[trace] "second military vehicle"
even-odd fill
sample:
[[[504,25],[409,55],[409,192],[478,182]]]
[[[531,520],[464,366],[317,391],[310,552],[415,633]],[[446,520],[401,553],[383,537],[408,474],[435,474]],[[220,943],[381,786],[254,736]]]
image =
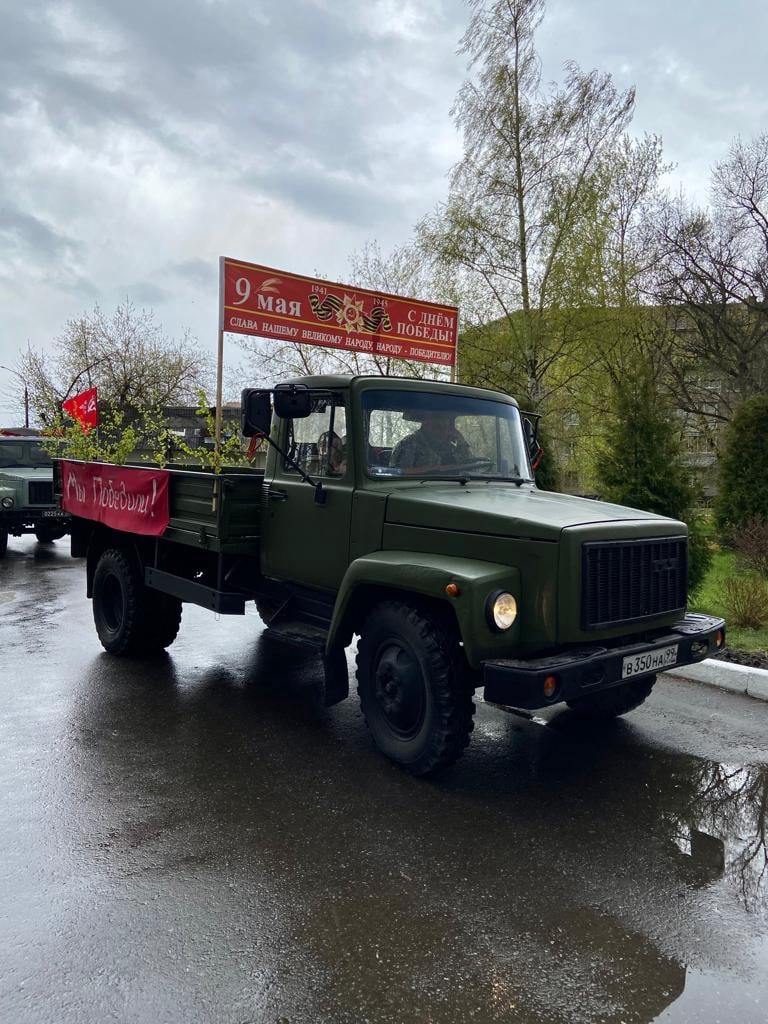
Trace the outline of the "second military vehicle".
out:
[[[15,536],[34,533],[40,543],[50,543],[64,536],[68,529],[69,517],[54,500],[52,459],[42,448],[35,433],[0,433],[0,558],[6,554],[9,534]]]

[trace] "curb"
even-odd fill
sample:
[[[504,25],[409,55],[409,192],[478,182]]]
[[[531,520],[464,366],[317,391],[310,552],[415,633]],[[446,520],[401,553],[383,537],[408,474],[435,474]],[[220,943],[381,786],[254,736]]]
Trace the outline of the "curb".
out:
[[[763,701],[768,701],[768,670],[744,666],[715,659],[706,659],[699,663],[668,670],[665,674],[714,686],[731,692],[744,694]]]

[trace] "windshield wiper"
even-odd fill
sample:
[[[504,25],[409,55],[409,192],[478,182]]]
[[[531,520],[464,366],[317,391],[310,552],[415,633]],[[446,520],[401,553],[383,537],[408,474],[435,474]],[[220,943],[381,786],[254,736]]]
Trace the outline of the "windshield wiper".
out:
[[[429,474],[427,475],[422,475],[417,479],[422,483],[428,480],[447,481],[453,481],[458,482],[463,486],[467,484],[471,478],[469,475],[435,475]]]
[[[534,482],[529,478],[511,477],[496,475],[480,475],[472,474],[470,477],[471,480],[478,480],[486,482],[498,481],[503,482],[509,482],[513,483],[519,487],[523,484]]]

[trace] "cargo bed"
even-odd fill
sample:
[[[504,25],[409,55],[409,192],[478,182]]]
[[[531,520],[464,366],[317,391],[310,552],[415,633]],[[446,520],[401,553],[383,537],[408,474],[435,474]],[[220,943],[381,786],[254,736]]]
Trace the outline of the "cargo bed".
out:
[[[229,468],[217,476],[210,471],[180,467],[167,468],[169,475],[169,523],[163,535],[164,539],[216,552],[256,556],[259,550],[260,522],[265,492],[263,470]],[[214,503],[214,490],[218,482],[218,500]]]

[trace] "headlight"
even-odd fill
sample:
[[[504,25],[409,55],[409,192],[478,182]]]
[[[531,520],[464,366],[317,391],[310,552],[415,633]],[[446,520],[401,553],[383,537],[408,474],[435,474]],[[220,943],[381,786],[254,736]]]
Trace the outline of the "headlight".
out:
[[[12,497],[7,496],[1,499],[2,508],[9,509],[13,507],[14,502]]]
[[[488,604],[489,616],[495,628],[501,631],[505,631],[513,625],[517,617],[518,611],[517,602],[514,596],[507,592],[501,592],[491,596]]]

